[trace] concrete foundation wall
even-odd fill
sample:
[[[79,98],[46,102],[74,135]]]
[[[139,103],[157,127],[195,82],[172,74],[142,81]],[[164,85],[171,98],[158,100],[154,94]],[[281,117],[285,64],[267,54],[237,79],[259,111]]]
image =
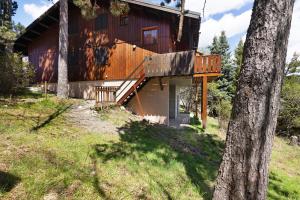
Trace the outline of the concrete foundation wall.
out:
[[[148,81],[140,91],[139,89],[138,95],[134,96],[127,104],[127,109],[137,114],[154,123],[157,123],[169,125],[170,121],[169,116],[169,99],[170,85],[176,85],[175,104],[175,119],[180,118],[178,113],[179,105],[179,88],[193,85],[191,77],[175,77],[171,78],[167,77],[163,77],[160,82],[159,78],[153,78]],[[124,81],[83,81],[81,82],[69,82],[69,96],[72,97],[87,99],[94,99],[95,97],[94,86],[120,86]],[[57,84],[48,84],[48,90],[55,92]],[[126,85],[132,86],[136,80],[128,82]],[[124,90],[120,93],[125,93]]]
[[[95,99],[95,91],[94,87],[97,86],[119,86],[124,82],[121,80],[119,81],[83,81],[73,82],[69,82],[69,96],[75,98],[91,99]],[[49,83],[48,86],[47,85],[49,91],[56,92],[57,86],[57,84],[55,83]],[[130,80],[129,82],[128,80],[128,84],[124,84],[124,87],[128,85],[128,87],[132,86],[135,82],[137,80]],[[122,88],[122,93],[125,93],[128,89],[129,88]]]
[[[162,78],[161,82],[162,82],[163,89],[162,89],[158,78],[152,78],[146,84],[138,93],[138,96],[134,96],[128,103],[127,108],[128,109],[139,115],[144,116],[144,118],[154,123],[169,124],[169,78]],[[140,105],[138,99],[139,97]]]

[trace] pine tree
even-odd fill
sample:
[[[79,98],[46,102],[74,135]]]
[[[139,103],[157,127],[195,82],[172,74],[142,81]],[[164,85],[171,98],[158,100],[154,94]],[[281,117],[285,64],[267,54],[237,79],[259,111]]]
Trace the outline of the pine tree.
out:
[[[16,12],[18,6],[16,1],[8,0],[2,0],[0,3],[0,50],[1,52],[8,51],[12,51],[12,44],[16,36],[12,29],[12,17]]]
[[[300,73],[300,55],[295,52],[294,52],[293,56],[290,62],[287,66],[285,73],[285,75],[295,74],[296,73]]]
[[[222,76],[218,78],[218,81],[219,89],[227,94],[227,98],[231,99],[234,95],[235,91],[234,81],[235,77],[235,70],[234,66],[230,57],[230,49],[227,37],[225,33],[225,31],[222,31],[220,36],[218,37],[214,37],[212,45],[208,47],[212,55],[213,54],[217,54],[221,55],[222,58],[221,69]]]
[[[234,55],[234,63],[236,68],[235,73],[235,78],[234,83],[235,81],[235,87],[239,76],[242,63],[242,58],[243,54],[244,44],[243,40],[240,40],[235,50]]]

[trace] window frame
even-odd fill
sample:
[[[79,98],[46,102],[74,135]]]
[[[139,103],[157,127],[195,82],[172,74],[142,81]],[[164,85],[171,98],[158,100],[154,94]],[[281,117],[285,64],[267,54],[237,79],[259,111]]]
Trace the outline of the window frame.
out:
[[[125,14],[126,15],[120,15],[119,20],[120,27],[121,26],[127,26],[129,23],[129,16]],[[122,21],[122,18],[127,18],[127,21],[126,20]],[[123,22],[127,22],[128,23],[121,23]]]
[[[149,27],[143,27],[141,30],[142,45],[149,46],[153,45],[157,45],[159,42],[159,27],[157,26],[153,26]],[[157,30],[157,39],[156,41],[158,42],[151,44],[145,44],[144,32],[147,31],[151,31],[153,30]]]

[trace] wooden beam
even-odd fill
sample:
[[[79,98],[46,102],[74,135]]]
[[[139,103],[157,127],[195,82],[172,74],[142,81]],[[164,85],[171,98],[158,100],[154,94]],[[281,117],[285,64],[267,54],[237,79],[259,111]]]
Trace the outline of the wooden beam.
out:
[[[24,47],[28,47],[26,45],[19,43],[15,43],[15,45]]]
[[[39,22],[38,23],[39,25],[45,28],[49,29],[49,26],[43,23]]]
[[[27,41],[31,41],[33,40],[27,37],[23,36],[20,38],[27,40]]]
[[[37,35],[41,35],[41,33],[33,30],[31,29],[29,29],[29,31]]]
[[[135,86],[133,87],[135,87],[134,91],[136,96],[138,105],[142,116],[143,118],[145,116],[143,108],[141,102],[139,95]]]
[[[162,77],[159,77],[159,81],[160,89],[162,92],[164,88],[162,81]]]
[[[47,17],[48,17],[54,21],[57,22],[58,22],[60,21],[56,18],[50,15],[47,15]]]
[[[207,123],[207,76],[204,76],[202,79],[202,91],[201,110],[201,114],[202,126],[205,130]]]
[[[219,77],[217,76],[222,76],[222,74],[218,73],[206,73],[204,74],[194,74],[193,77],[202,77],[207,76],[205,77],[210,76],[214,76]]]

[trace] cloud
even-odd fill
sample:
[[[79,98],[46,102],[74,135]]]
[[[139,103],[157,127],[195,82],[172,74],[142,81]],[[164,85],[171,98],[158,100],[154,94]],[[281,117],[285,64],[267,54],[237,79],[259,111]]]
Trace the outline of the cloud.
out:
[[[205,12],[205,18],[207,18],[213,15],[217,14],[224,13],[235,10],[238,10],[244,6],[248,4],[252,4],[253,2],[253,0],[208,0],[206,1]],[[203,6],[204,4],[204,0],[187,0],[186,3],[186,9],[192,10],[195,11],[202,13]]]
[[[247,28],[248,28],[251,16],[251,10],[249,10],[239,15],[235,16],[232,14],[225,14],[221,19],[217,20],[211,18],[202,23],[201,28],[201,32],[199,44],[200,48],[202,48],[206,47],[212,43],[213,37],[220,34],[220,32],[224,30],[229,38],[242,33],[246,32]]]
[[[29,4],[24,4],[24,7],[23,8],[25,12],[26,13],[32,17],[32,19],[36,19],[37,18],[47,10],[53,5],[52,3],[48,2],[47,3],[43,2],[42,4],[31,3]],[[53,1],[55,2],[59,1],[57,0]]]
[[[234,15],[231,13],[223,13],[223,16],[219,19],[215,19],[211,17],[208,17],[205,22],[202,23],[201,28],[201,32],[199,44],[199,48],[204,48],[211,44],[214,36],[219,35],[222,30],[224,30],[229,38],[233,37],[237,35],[242,34],[244,39],[250,22],[252,10],[250,9],[238,15]],[[300,15],[300,1],[296,1],[295,3],[289,41],[287,56],[287,61],[290,61],[294,52],[300,53]],[[252,0],[238,0],[226,1],[212,0],[207,2],[207,14],[205,15],[211,16],[214,14],[222,14],[222,12],[226,12],[231,10],[240,8],[248,3],[252,3]],[[196,4],[200,0],[187,0],[188,5],[192,10],[197,11],[201,11],[203,4],[200,3]],[[208,6],[213,6],[216,10],[210,10]],[[228,5],[224,5],[225,1]],[[195,5],[192,7],[193,3]]]

